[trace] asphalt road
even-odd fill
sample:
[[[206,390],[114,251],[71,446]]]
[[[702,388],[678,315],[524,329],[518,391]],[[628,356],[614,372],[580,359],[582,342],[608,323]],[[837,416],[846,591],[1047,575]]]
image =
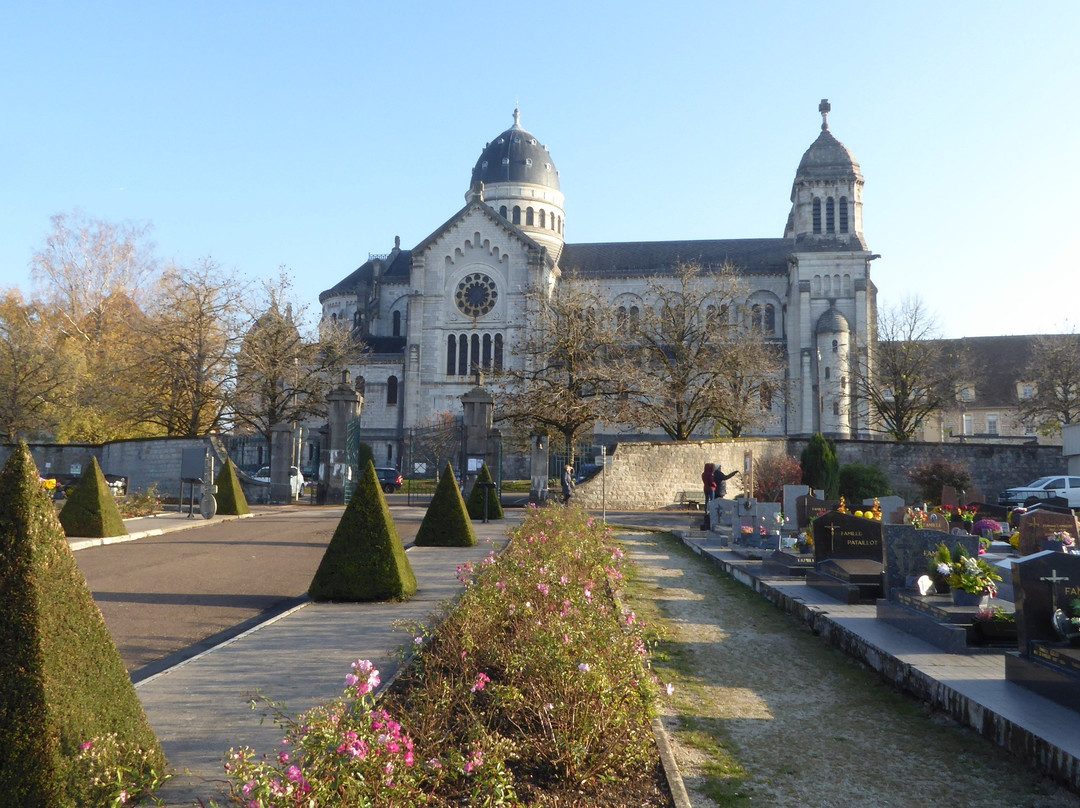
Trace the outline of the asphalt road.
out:
[[[246,519],[217,523],[116,544],[79,550],[75,555],[129,671],[136,682],[211,647],[298,603],[303,598],[339,520],[343,508],[299,506]],[[423,517],[424,508],[396,506],[391,509],[402,541],[409,545]]]

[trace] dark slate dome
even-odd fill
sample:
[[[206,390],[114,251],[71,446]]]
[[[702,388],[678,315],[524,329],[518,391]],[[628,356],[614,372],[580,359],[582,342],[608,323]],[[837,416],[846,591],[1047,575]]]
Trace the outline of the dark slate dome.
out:
[[[514,110],[514,125],[487,144],[473,169],[471,186],[480,181],[486,185],[509,182],[521,182],[547,186],[556,190],[560,190],[558,172],[546,148],[535,137],[520,126],[520,112]]]
[[[823,313],[817,322],[815,330],[815,334],[822,334],[831,333],[836,334],[849,333],[851,330],[849,322],[843,314],[834,307],[830,307],[827,311]]]
[[[827,99],[823,99],[819,108],[823,118],[821,134],[802,156],[796,175],[796,180],[816,180],[861,179],[861,173],[859,165],[850,151],[832,135],[828,128],[827,115],[830,109]]]

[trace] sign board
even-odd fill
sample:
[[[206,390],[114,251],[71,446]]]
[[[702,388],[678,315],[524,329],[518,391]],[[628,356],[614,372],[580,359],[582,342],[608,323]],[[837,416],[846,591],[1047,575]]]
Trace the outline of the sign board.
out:
[[[467,473],[478,473],[483,465],[484,461],[484,457],[467,457]]]
[[[418,462],[413,464],[413,474],[416,476],[425,476],[427,472],[427,464],[422,462]]]
[[[81,476],[82,472],[82,464],[71,464],[69,473],[72,475],[76,475]]]

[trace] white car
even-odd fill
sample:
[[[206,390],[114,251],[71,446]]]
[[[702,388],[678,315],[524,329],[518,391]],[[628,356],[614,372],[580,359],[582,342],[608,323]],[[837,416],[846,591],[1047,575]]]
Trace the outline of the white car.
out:
[[[305,479],[299,468],[295,466],[290,466],[290,490],[293,499],[299,499],[302,495],[305,483]],[[270,483],[270,466],[265,466],[260,468],[253,478],[261,482]]]
[[[998,504],[1005,506],[1020,506],[1030,498],[1045,499],[1060,497],[1066,499],[1070,508],[1080,508],[1080,477],[1058,476],[1048,476],[1037,479],[1025,486],[1007,489],[998,495]]]

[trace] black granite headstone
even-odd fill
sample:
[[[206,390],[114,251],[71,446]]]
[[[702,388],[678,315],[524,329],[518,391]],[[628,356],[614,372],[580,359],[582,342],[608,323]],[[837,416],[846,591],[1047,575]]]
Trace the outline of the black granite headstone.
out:
[[[823,500],[809,495],[804,495],[797,498],[796,502],[797,520],[797,525],[799,529],[805,528],[816,518],[835,509],[840,504],[836,501]]]
[[[885,526],[877,520],[831,511],[815,519],[813,523],[813,530],[815,562],[819,563],[831,559],[866,559],[884,563],[884,546]]]
[[[1002,522],[1007,522],[1010,511],[1007,507],[988,503],[971,503],[970,507],[976,508],[976,521],[980,519],[990,519]]]
[[[1080,599],[1080,555],[1055,552],[1040,552],[1020,559],[1012,564],[1013,583],[1016,601],[1016,612],[1019,652],[1006,654],[1006,679],[1074,710],[1080,710],[1080,646],[1064,640],[1055,627],[1054,612],[1060,608],[1066,616],[1072,614],[1071,601]]]
[[[928,558],[934,554],[940,544],[945,543],[955,554],[957,546],[962,546],[970,556],[977,556],[979,540],[971,534],[946,536],[937,531],[917,529],[910,525],[885,525],[885,560],[887,596],[891,598],[897,592],[913,589],[914,579],[928,573]]]

